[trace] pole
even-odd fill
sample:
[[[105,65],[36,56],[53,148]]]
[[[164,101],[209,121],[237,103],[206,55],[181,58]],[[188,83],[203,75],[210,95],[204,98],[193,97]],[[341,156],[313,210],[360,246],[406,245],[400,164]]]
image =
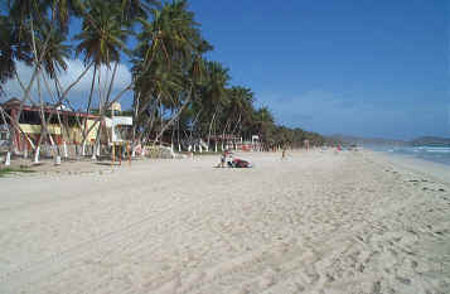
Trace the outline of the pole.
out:
[[[119,159],[119,164],[121,167],[122,159],[122,142],[119,143],[120,148]]]
[[[130,149],[129,146],[130,148],[129,143],[129,142],[127,142],[127,152],[129,160],[129,164],[131,167],[131,157],[132,159]]]
[[[6,156],[5,165],[6,166],[10,166],[11,164],[11,153],[12,152],[8,151]]]
[[[113,166],[115,161],[115,145],[113,141],[112,144],[112,159],[111,166]]]

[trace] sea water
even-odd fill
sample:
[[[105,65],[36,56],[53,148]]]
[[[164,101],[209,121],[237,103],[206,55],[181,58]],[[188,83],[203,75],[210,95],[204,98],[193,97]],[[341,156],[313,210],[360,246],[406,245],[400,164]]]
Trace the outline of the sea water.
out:
[[[424,145],[422,146],[402,146],[398,147],[386,146],[372,146],[368,148],[376,151],[381,151],[390,153],[394,155],[401,155],[418,158],[443,164],[450,165],[450,146],[430,146]]]

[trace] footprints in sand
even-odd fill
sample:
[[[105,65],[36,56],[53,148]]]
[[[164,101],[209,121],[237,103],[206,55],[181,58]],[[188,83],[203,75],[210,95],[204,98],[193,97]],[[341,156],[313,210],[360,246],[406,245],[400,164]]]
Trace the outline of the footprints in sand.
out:
[[[350,293],[369,293],[373,294],[386,293],[426,293],[427,288],[420,272],[419,260],[417,256],[410,254],[411,250],[410,247],[415,246],[419,240],[415,234],[402,231],[390,232],[391,231],[365,232],[355,238],[360,241],[350,245],[351,246],[337,255],[329,265],[325,264],[321,265],[325,268],[327,280],[324,282],[332,289],[338,289],[342,287],[346,289],[351,289]],[[371,276],[376,277],[372,283],[363,282]]]
[[[399,172],[391,168],[385,168],[383,171],[394,175],[393,180],[396,181],[400,181],[406,185],[415,187],[419,191],[425,195],[432,195],[437,197],[446,202],[446,204],[450,206],[450,187],[447,185],[434,180],[429,179],[425,177],[417,177],[421,175],[420,174],[408,172],[407,171]],[[397,184],[400,185],[400,183]]]
[[[440,184],[433,182],[429,181],[426,179],[419,179],[421,180],[415,179],[405,180],[406,183],[410,183],[415,186],[419,187],[422,191],[439,192],[443,192],[443,193],[447,192],[446,188],[442,187]]]
[[[383,172],[389,173],[395,176],[395,179],[405,178],[403,182],[409,184],[413,184],[411,185],[416,186],[422,190],[422,191],[437,192],[445,193],[448,192],[448,188],[443,186],[442,184],[438,183],[435,182],[425,178],[410,178],[405,174],[390,168],[386,168]]]

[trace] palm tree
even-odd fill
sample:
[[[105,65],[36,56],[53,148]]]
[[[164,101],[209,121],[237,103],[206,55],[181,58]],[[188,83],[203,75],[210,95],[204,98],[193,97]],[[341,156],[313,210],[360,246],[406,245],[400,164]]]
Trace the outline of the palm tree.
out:
[[[43,52],[42,57],[42,65],[46,72],[51,79],[55,78],[56,74],[62,70],[67,71],[67,64],[66,60],[70,58],[70,46],[66,45],[66,37],[61,31],[57,29],[53,29],[47,24],[43,29],[42,35],[43,35],[42,39],[38,39],[37,42],[38,52]]]
[[[12,24],[7,16],[0,16],[0,95],[3,94],[3,90],[2,86],[8,79],[12,78],[15,71],[15,53],[13,49],[13,37],[11,33]]]
[[[210,62],[212,61],[206,63],[206,72],[207,77],[201,92],[201,104],[202,114],[201,119],[206,124],[203,129],[207,130],[207,141],[207,145],[209,148],[212,128],[218,117],[229,102],[228,94],[226,88],[229,82],[230,78],[228,71],[220,62]]]
[[[122,52],[126,51],[125,40],[126,42],[127,33],[122,21],[121,12],[118,6],[101,0],[93,0],[88,2],[87,12],[83,19],[82,32],[74,38],[80,41],[76,50],[78,55],[83,54],[85,63],[94,62],[94,68],[91,87],[86,112],[89,113],[92,105],[94,86],[97,78],[98,101],[100,112],[102,119],[107,109],[105,109],[108,103],[118,64],[120,60]],[[115,63],[107,93],[102,93],[101,66],[103,65],[110,70],[110,64]],[[87,130],[87,124],[85,124],[83,132],[83,152],[86,137],[90,130]],[[99,145],[100,134],[98,133],[97,140]],[[92,157],[95,158],[95,153]]]
[[[46,44],[42,44],[39,40],[37,44],[38,48],[43,47],[38,51],[44,51],[42,58],[42,66],[49,77],[54,83],[56,93],[51,93],[53,92],[46,77],[42,76],[45,85],[48,93],[54,104],[58,121],[61,131],[65,153],[66,153],[66,142],[64,138],[64,131],[66,131],[66,136],[70,135],[62,122],[58,107],[63,104],[66,94],[60,88],[60,86],[57,74],[61,71],[67,71],[67,64],[66,60],[70,58],[71,47],[65,44],[66,39],[64,33],[57,27],[52,30],[50,26],[46,26],[42,33],[43,36],[42,40],[48,40]],[[50,115],[48,119],[47,125],[53,115]],[[56,150],[59,156],[59,149]],[[52,138],[50,142],[53,142]]]
[[[194,87],[201,77],[202,62],[201,55],[212,47],[202,38],[192,12],[187,11],[187,1],[175,1],[169,4],[165,4],[160,11],[153,10],[152,22],[142,22],[143,30],[138,36],[139,43],[136,49],[135,65],[133,69],[135,84],[134,104],[136,108],[136,120],[145,124],[144,128],[150,133],[155,129],[155,116],[159,116],[159,131],[155,136],[156,142],[176,120],[191,101],[195,91]],[[169,113],[169,117],[164,115],[166,109]]]
[[[252,102],[253,104],[253,94],[250,89],[244,87],[234,86],[229,91],[230,102],[224,112],[226,116],[234,126],[229,131],[233,134],[237,132],[237,131],[242,132],[242,126],[247,124],[251,122],[251,117],[253,109]]]
[[[82,32],[74,38],[81,41],[77,48],[77,53],[83,53],[85,61],[92,60],[95,62],[96,66],[103,64],[109,66],[112,62],[119,61],[121,51],[125,48],[126,31],[121,24],[120,11],[117,6],[111,5],[108,2],[99,0],[90,1],[88,16],[83,19]]]
[[[43,112],[44,100],[42,97],[41,80],[41,75],[44,71],[48,74],[50,78],[55,79],[55,73],[60,69],[66,70],[67,65],[64,59],[69,56],[67,53],[68,46],[62,43],[65,39],[69,17],[69,11],[73,11],[73,3],[79,1],[75,0],[13,0],[8,2],[8,21],[1,20],[8,23],[5,27],[9,29],[11,38],[7,38],[2,32],[2,68],[8,66],[11,71],[19,82],[24,92],[23,97],[15,123],[18,125],[18,121],[21,115],[24,103],[28,100],[32,101],[30,94],[31,89],[35,81],[37,81],[37,85],[41,110],[42,131],[39,142],[36,147],[38,147],[45,133],[50,135],[46,129],[46,123]],[[15,70],[15,62],[23,60],[26,64],[34,67],[34,72],[27,86],[22,83],[18,74]],[[39,154],[39,148],[36,149],[36,159]],[[45,77],[42,76],[44,83],[46,83]],[[58,9],[55,9],[56,5],[58,5]],[[7,39],[9,44],[5,44]],[[58,16],[54,13],[58,12]]]
[[[129,23],[130,26],[139,19],[143,20],[147,19],[152,12],[156,7],[160,7],[160,1],[154,0],[115,0],[116,3],[112,4],[118,6],[122,12],[122,21]]]
[[[71,16],[80,16],[83,14],[85,6],[85,0],[42,0],[43,4],[51,11],[51,20],[53,24],[60,30],[67,33],[70,17]]]
[[[253,117],[253,121],[255,122],[254,127],[255,127],[254,131],[258,134],[262,142],[265,142],[266,146],[273,144],[272,138],[273,130],[275,126],[273,116],[268,107],[264,106],[254,112]]]
[[[67,65],[65,59],[69,57],[69,47],[64,44],[65,37],[57,28],[52,28],[51,24],[42,19],[40,25],[40,26],[36,28],[33,43],[33,50],[35,54],[39,55],[39,59],[35,57],[35,62],[38,73],[37,80],[37,90],[39,99],[41,122],[41,134],[36,145],[35,162],[38,162],[39,158],[39,148],[44,138],[48,137],[55,153],[54,152],[55,157],[59,151],[56,147],[55,142],[48,128],[48,125],[53,115],[54,114],[50,114],[47,119],[45,115],[44,106],[46,102],[43,96],[43,91],[41,82],[43,82],[49,95],[52,96],[52,100],[55,100],[51,89],[44,73],[56,81],[56,72],[62,70],[60,69],[67,70]],[[60,117],[59,112],[57,114],[61,129],[63,128]]]

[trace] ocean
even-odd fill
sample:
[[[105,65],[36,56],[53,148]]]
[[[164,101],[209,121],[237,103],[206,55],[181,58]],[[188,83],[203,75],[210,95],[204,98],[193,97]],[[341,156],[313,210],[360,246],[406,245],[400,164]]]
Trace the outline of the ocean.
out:
[[[450,165],[450,146],[404,146],[400,147],[384,146],[367,146],[367,148],[376,151],[388,152],[394,155],[398,155],[412,157],[443,164]]]

